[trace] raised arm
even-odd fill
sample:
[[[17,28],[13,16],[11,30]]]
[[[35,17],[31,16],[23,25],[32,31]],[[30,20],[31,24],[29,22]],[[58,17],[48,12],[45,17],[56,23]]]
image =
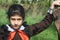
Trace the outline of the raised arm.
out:
[[[30,27],[30,35],[34,35],[38,33],[43,31],[44,29],[48,28],[48,27],[52,22],[54,18],[53,15],[48,13],[46,17],[40,22],[32,25]]]
[[[47,15],[46,16],[41,22],[34,24],[30,26],[30,35],[34,35],[40,32],[41,32],[47,28],[48,28],[48,27],[52,22],[54,19],[54,17],[52,13],[53,13],[53,8],[54,10],[55,5],[60,5],[60,1],[58,0],[59,1],[55,1],[52,3]]]

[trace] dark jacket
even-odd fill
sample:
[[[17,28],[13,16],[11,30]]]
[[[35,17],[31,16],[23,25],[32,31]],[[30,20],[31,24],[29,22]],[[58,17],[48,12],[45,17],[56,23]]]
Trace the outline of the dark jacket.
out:
[[[52,22],[54,18],[52,14],[47,14],[47,15],[41,22],[34,24],[30,26],[26,25],[22,25],[26,28],[23,30],[22,30],[26,35],[29,39],[30,37],[37,34],[41,32],[45,29],[48,28],[48,27]],[[9,35],[10,31],[8,31],[8,29],[5,25],[1,27],[0,30],[0,40],[7,40],[7,39]],[[21,36],[19,39],[18,38],[16,35],[17,34],[18,36],[18,31],[15,35],[13,39],[14,40],[22,40]],[[16,38],[17,38],[17,39],[16,39]]]

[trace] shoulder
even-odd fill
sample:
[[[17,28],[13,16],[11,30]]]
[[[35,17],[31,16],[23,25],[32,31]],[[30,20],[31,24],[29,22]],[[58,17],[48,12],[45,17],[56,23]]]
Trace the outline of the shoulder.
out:
[[[9,29],[5,26],[7,25],[2,25],[0,28],[0,37],[4,37],[5,38],[1,38],[5,40],[6,38],[7,36],[8,38],[9,33],[7,29]]]
[[[0,33],[1,31],[6,32],[8,28],[7,29],[6,25],[2,25],[1,27],[0,25]]]
[[[2,25],[1,27],[0,25],[0,30],[7,30],[7,29],[6,25]]]
[[[8,27],[7,29],[6,25],[2,25],[0,28],[0,33],[4,34],[4,35],[8,33]]]
[[[26,28],[23,30],[28,36],[29,38],[30,36],[30,26],[26,24],[27,25],[22,25]]]

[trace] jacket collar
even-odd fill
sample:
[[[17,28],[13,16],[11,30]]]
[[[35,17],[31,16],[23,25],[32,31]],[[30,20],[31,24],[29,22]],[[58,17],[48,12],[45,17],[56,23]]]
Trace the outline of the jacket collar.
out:
[[[10,32],[16,31],[12,28],[7,24],[6,23],[6,27],[8,28],[8,31],[12,31]],[[22,25],[19,29],[20,30],[24,30],[26,28]]]

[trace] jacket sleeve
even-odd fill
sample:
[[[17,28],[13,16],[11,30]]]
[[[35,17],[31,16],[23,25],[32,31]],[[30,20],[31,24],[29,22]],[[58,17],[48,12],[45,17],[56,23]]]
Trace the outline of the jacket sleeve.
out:
[[[52,22],[54,18],[53,15],[48,13],[44,19],[40,22],[32,25],[30,27],[30,36],[35,35],[40,32],[41,32],[45,29],[48,28],[48,27]]]

